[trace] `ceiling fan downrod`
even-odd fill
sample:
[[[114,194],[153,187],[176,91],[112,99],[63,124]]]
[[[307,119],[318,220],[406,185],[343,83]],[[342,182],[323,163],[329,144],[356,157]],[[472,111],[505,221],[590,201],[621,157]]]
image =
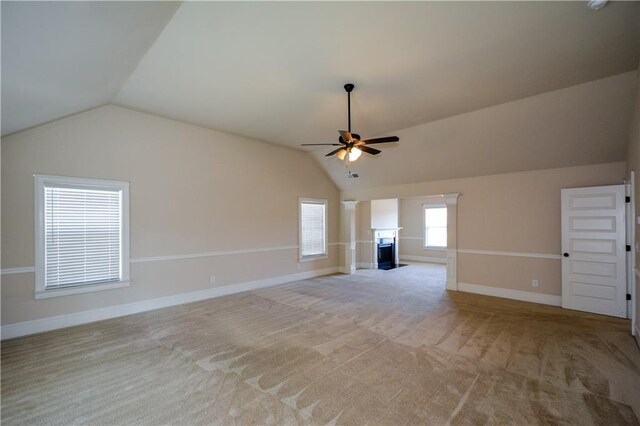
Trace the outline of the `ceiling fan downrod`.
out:
[[[348,130],[350,134],[351,132],[351,117],[350,98],[350,94],[352,90],[353,90],[355,86],[351,83],[346,83],[348,84],[345,84],[344,88],[348,94]]]

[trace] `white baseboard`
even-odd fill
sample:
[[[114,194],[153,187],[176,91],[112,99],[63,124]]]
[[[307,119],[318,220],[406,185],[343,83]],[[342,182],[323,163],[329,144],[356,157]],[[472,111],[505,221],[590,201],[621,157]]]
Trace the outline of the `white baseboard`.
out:
[[[458,282],[458,290],[461,291],[484,295],[492,296],[529,302],[555,306],[561,306],[561,296],[542,294],[524,291],[501,288],[467,283]]]
[[[323,269],[286,275],[197,291],[130,303],[46,318],[5,325],[1,326],[1,336],[2,340],[94,322],[167,307],[253,290],[326,275],[338,272],[339,267],[332,267]]]
[[[368,262],[358,262],[356,265],[357,269],[373,269],[373,264]]]
[[[343,274],[352,274],[356,273],[356,266],[354,265],[352,266],[340,266],[337,271]]]
[[[421,262],[428,263],[445,264],[448,262],[447,261],[446,257],[432,257],[424,256],[404,255],[400,255],[400,260]]]

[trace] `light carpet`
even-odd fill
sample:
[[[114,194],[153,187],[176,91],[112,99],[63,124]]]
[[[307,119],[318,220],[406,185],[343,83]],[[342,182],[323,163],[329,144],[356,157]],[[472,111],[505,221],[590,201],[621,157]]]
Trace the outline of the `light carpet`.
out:
[[[640,413],[640,351],[629,334],[629,321],[527,303],[444,290],[445,271],[443,266],[414,264],[389,271],[363,270],[352,276],[334,275],[6,341],[2,345],[2,424],[343,424],[350,425],[453,424],[638,424]]]

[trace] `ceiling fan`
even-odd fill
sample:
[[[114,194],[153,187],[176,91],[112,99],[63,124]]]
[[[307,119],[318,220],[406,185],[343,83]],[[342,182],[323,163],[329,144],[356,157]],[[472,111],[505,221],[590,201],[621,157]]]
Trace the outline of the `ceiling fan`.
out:
[[[390,136],[366,140],[362,140],[359,134],[351,133],[351,119],[350,94],[354,88],[354,84],[349,83],[343,86],[348,95],[348,131],[342,130],[338,131],[340,135],[338,139],[338,143],[328,144],[330,143],[320,144],[301,144],[301,146],[340,146],[325,156],[329,157],[335,155],[342,161],[347,157],[349,161],[354,161],[358,159],[363,152],[373,155],[378,155],[381,151],[377,149],[369,147],[368,145],[395,142],[399,141],[398,136]]]

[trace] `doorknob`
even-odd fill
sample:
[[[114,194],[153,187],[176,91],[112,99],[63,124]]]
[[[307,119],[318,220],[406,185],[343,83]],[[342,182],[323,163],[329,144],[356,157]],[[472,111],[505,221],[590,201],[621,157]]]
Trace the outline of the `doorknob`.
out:
[[[569,253],[565,253],[567,252],[563,253],[564,258],[565,257],[569,257]]]

